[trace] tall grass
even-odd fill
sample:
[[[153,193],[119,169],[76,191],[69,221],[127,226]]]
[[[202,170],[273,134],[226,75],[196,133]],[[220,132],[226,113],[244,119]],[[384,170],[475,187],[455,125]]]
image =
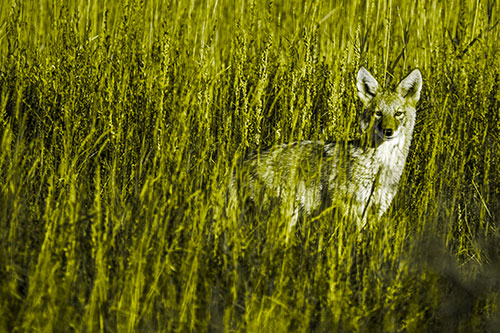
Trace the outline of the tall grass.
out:
[[[0,331],[350,331],[493,330],[500,322],[499,256],[500,174],[499,4],[495,1],[450,0],[445,3],[438,1],[225,1],[13,1],[0,2]],[[395,203],[382,220],[372,222],[362,234],[347,222],[328,214],[304,219],[287,243],[282,236],[286,226],[278,206],[264,213],[227,205],[225,190],[239,158],[252,149],[295,140],[335,140],[351,138],[356,133],[359,110],[354,75],[362,64],[389,88],[413,67],[419,67],[425,78],[410,155]]]

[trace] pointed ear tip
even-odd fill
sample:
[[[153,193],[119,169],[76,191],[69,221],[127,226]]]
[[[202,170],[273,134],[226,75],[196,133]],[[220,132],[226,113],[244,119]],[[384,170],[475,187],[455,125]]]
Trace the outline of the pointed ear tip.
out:
[[[420,68],[415,68],[412,72],[413,74],[419,76],[421,79],[422,77],[422,75],[420,70],[418,69]]]
[[[357,73],[357,79],[358,81],[371,80],[375,80],[372,75],[365,67],[361,66]]]
[[[405,82],[407,83],[412,82],[412,84],[416,84],[420,86],[422,85],[422,81],[423,81],[421,73],[419,69],[417,68],[413,70],[401,81],[401,83]]]

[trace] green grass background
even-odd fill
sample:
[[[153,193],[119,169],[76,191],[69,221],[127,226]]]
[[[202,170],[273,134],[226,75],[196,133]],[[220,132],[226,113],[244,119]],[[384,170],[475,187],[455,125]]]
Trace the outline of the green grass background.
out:
[[[0,331],[86,331],[90,332],[163,331],[490,331],[500,327],[500,235],[500,110],[500,6],[497,1],[452,0],[448,1],[266,1],[262,0],[120,1],[4,0],[0,4]],[[277,207],[266,214],[247,213],[240,207],[227,206],[225,190],[238,158],[253,148],[305,139],[334,141],[354,136],[361,105],[356,96],[355,75],[360,66],[366,66],[384,87],[392,87],[415,66],[422,71],[424,83],[410,155],[393,207],[381,221],[372,221],[361,237],[351,224],[328,215],[304,219],[287,244],[282,237],[286,226]]]

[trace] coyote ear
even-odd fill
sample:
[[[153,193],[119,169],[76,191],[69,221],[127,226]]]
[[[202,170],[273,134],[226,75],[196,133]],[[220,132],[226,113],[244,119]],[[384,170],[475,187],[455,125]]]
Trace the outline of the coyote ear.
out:
[[[365,105],[376,95],[378,88],[378,83],[374,77],[363,67],[361,67],[358,72],[357,77],[357,81],[358,95]]]
[[[417,103],[420,98],[420,93],[422,86],[422,77],[420,71],[417,69],[415,69],[407,76],[400,82],[397,88],[397,92],[400,96],[408,101],[414,105]]]

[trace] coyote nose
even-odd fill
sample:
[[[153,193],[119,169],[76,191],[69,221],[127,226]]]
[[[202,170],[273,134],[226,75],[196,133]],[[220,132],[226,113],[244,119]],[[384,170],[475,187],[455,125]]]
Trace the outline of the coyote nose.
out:
[[[385,136],[389,137],[392,136],[393,132],[393,130],[391,129],[384,129],[383,131]]]

